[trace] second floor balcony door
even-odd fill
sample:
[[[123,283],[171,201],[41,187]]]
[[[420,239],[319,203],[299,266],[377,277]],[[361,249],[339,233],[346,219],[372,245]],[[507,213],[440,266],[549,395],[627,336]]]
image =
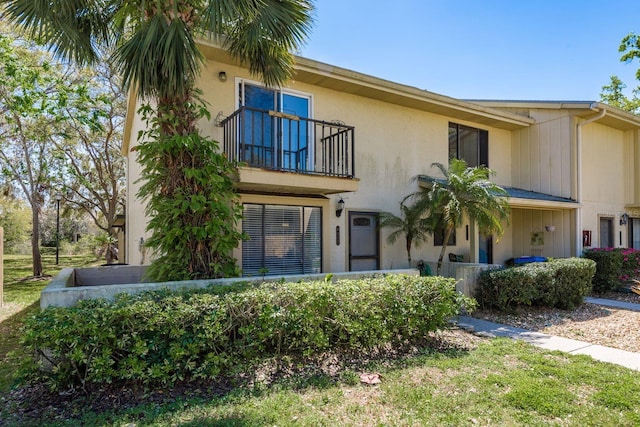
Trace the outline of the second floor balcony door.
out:
[[[277,170],[304,171],[312,169],[313,163],[312,140],[308,123],[305,119],[310,117],[310,111],[311,103],[310,96],[286,91],[269,89],[256,84],[252,84],[242,81],[240,85],[240,106],[251,107],[260,111],[247,110],[241,135],[244,152],[240,154],[243,160],[253,166],[259,166]],[[272,113],[282,113],[279,121]]]

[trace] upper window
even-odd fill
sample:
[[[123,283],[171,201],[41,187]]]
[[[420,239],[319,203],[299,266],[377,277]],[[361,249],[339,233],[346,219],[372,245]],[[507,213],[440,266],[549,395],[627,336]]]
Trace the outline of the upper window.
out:
[[[488,131],[454,123],[449,123],[449,159],[464,159],[468,166],[473,167],[482,165],[488,167]]]

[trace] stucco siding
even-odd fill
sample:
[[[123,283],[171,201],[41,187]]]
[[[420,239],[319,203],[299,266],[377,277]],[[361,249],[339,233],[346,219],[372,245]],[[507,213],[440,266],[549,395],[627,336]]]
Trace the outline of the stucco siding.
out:
[[[620,215],[625,212],[625,206],[629,175],[626,166],[625,153],[626,142],[625,132],[595,123],[585,125],[583,132],[583,228],[592,231],[592,247],[600,247],[600,231],[599,226],[600,218],[612,218],[614,236],[613,241],[614,247],[627,246],[626,232],[619,223]]]
[[[493,245],[494,262],[501,263],[512,257],[531,255],[566,257],[574,255],[582,230],[592,230],[594,247],[598,241],[599,217],[613,217],[615,243],[626,245],[626,227],[619,225],[619,217],[624,211],[640,218],[640,138],[635,119],[619,113],[582,126],[582,176],[577,178],[577,123],[595,117],[599,107],[588,103],[520,102],[494,101],[481,108],[462,101],[431,94],[430,98],[417,89],[403,87],[345,70],[336,76],[325,70],[315,70],[306,59],[298,80],[294,79],[286,84],[286,90],[311,96],[311,118],[326,121],[339,121],[355,128],[355,178],[331,178],[353,186],[322,187],[298,179],[296,188],[291,182],[302,175],[291,172],[279,174],[252,168],[270,178],[256,187],[242,186],[241,202],[322,207],[322,269],[326,272],[345,272],[349,267],[349,214],[355,212],[400,212],[399,204],[405,196],[418,190],[418,183],[411,180],[419,174],[437,176],[439,171],[431,166],[433,162],[448,164],[448,131],[450,122],[488,131],[489,166],[497,173],[492,179],[500,185],[576,200],[579,185],[582,191],[582,205],[548,200],[517,200],[503,238]],[[212,117],[199,123],[203,133],[223,142],[223,129],[215,123],[237,110],[240,80],[257,82],[246,69],[237,65],[208,61],[202,71],[199,84]],[[127,231],[127,263],[136,265],[150,262],[150,254],[140,250],[139,241],[148,239],[143,203],[136,198],[140,168],[135,159],[136,136],[144,125],[136,115],[127,125],[128,144]],[[380,233],[380,269],[409,268],[403,235],[392,245],[386,240],[392,230],[382,229]],[[466,262],[478,260],[477,230],[467,220],[456,232],[456,245],[449,247],[447,252],[463,255]],[[430,235],[427,242],[412,248],[412,267],[420,260],[435,262],[441,250]],[[531,245],[531,235],[542,232],[544,245]],[[339,218],[335,213],[337,203],[342,197],[346,208]],[[242,263],[242,251],[240,246],[233,254]],[[226,72],[226,82],[218,78],[219,72]],[[347,188],[359,190],[334,194]],[[555,231],[544,230],[553,224]],[[318,180],[327,179],[308,173]]]
[[[356,211],[374,212],[387,211],[399,214],[399,203],[407,195],[419,189],[412,178],[419,174],[436,175],[438,170],[430,165],[437,162],[448,165],[448,124],[452,122],[487,130],[489,134],[489,160],[491,168],[496,171],[495,181],[502,185],[511,185],[511,155],[512,133],[507,130],[484,126],[471,122],[308,84],[292,81],[286,87],[312,96],[312,114],[315,119],[329,121],[338,120],[355,127],[356,164],[355,171],[360,183],[358,192],[329,196],[325,199],[283,198],[279,196],[242,195],[242,199],[277,204],[303,204],[323,207],[323,271],[344,271],[348,269],[348,213]],[[256,80],[244,68],[208,62],[202,73],[199,85],[202,89],[204,98],[209,104],[212,120],[198,124],[205,133],[222,142],[223,130],[215,125],[214,120],[220,111],[224,117],[230,115],[237,107],[238,79]],[[128,242],[129,263],[138,264],[143,260],[138,245],[140,237],[146,239],[143,206],[135,197],[137,185],[133,183],[139,176],[139,167],[130,154],[129,159],[130,186],[129,193]],[[391,246],[387,241],[390,230],[383,229],[380,233],[380,269],[403,268],[408,266],[403,237]],[[436,260],[441,246],[434,246],[431,236],[426,244],[413,249],[413,266],[419,259]],[[466,234],[466,223],[457,232],[457,244],[447,251],[464,255],[466,261],[470,259],[470,249]],[[335,214],[336,203],[341,197],[345,200],[345,213],[338,219]],[[134,122],[133,136],[142,127],[138,117]],[[217,74],[223,70],[227,75],[227,82],[220,82]],[[340,227],[340,245],[336,244],[336,227]],[[241,261],[241,252],[238,248],[234,254]],[[132,148],[136,141],[129,141]]]

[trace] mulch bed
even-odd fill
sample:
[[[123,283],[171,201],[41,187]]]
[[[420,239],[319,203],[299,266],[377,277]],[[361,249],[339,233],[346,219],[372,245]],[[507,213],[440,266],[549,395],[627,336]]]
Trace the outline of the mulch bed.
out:
[[[594,304],[586,303],[573,310],[565,310],[543,307],[534,307],[522,306],[513,311],[508,313],[492,310],[479,310],[473,313],[474,317],[525,329],[620,349],[628,351],[640,353],[640,312],[613,308]],[[631,293],[610,292],[603,294],[594,295],[594,297],[640,304],[640,295]]]
[[[344,372],[366,372],[366,368],[374,363],[378,366],[392,366],[399,361],[422,353],[426,350],[437,352],[465,352],[476,348],[479,342],[485,339],[461,330],[454,328],[433,334],[424,341],[397,346],[386,345],[369,352],[326,353],[307,358],[298,357],[267,360],[249,371],[216,381],[195,381],[175,383],[169,387],[160,386],[151,387],[136,383],[127,383],[93,386],[85,390],[69,390],[62,392],[53,392],[44,384],[38,383],[19,386],[0,398],[0,425],[11,424],[45,424],[49,422],[75,419],[86,413],[120,413],[144,404],[165,405],[190,398],[205,401],[226,395],[235,388],[250,389],[257,384],[270,385],[277,383],[293,388],[303,387],[310,379],[322,377],[330,381],[338,382]]]

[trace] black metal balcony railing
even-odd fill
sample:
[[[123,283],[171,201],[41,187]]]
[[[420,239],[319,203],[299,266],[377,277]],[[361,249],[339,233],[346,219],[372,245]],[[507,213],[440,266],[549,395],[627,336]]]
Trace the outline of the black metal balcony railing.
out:
[[[355,177],[354,142],[354,127],[338,123],[321,121],[273,111],[262,110],[248,107],[242,107],[221,122],[224,129],[224,150],[230,160],[244,163],[250,166],[276,170],[339,177]]]

